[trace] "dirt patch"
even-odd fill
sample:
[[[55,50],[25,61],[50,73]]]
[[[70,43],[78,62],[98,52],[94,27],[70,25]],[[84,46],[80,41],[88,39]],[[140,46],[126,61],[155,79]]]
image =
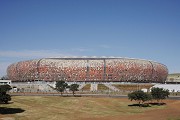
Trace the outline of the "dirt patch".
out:
[[[110,116],[98,118],[90,118],[85,120],[151,120],[155,119],[162,120],[179,120],[180,118],[180,101],[178,100],[165,100],[166,105],[162,107],[166,107],[162,109],[155,109],[147,111],[143,112],[145,113],[130,115],[124,115]]]
[[[12,117],[3,117],[5,118],[0,118],[0,120],[16,120]]]

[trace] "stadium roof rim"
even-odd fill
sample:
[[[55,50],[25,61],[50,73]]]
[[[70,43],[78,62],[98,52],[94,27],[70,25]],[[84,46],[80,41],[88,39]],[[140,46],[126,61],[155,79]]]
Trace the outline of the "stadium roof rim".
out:
[[[160,64],[166,67],[166,68],[168,67],[164,64],[160,63],[156,61],[149,60],[145,59],[132,58],[124,57],[108,57],[104,56],[100,57],[94,56],[91,57],[87,56],[78,57],[74,56],[76,57],[70,56],[66,56],[64,57],[52,57],[46,58],[32,59],[34,60],[38,60],[42,59],[40,60],[45,59],[54,59],[69,60],[80,60],[84,59],[89,60],[97,60],[112,59],[124,59],[135,60],[139,60],[152,62]],[[20,62],[14,63],[12,64],[16,64],[23,61],[18,61]],[[31,60],[26,60],[29,61]]]
[[[140,60],[154,62],[160,63],[159,62],[145,59],[132,58],[124,57],[108,57],[104,56],[100,57],[94,56],[90,57],[86,56],[79,57],[75,57],[71,56],[73,57],[69,56],[68,57],[67,56],[63,57],[56,57],[42,58],[40,59],[73,59],[77,60],[86,59],[91,59],[89,60],[93,59],[91,60],[96,59],[102,60],[100,59],[104,60],[102,59],[125,59],[136,60]]]
[[[64,57],[56,57],[42,58],[43,59],[60,59],[64,60],[62,59],[66,60],[71,59],[72,61],[72,59],[76,60],[87,59],[92,60],[96,59],[96,60],[111,59],[124,59],[135,60],[139,60],[152,62],[160,64],[167,67],[165,64],[160,63],[156,61],[144,59],[133,58],[123,57],[113,57],[115,56],[110,57],[102,56],[103,57],[91,56],[93,57],[85,56],[80,57],[74,56],[66,56]]]

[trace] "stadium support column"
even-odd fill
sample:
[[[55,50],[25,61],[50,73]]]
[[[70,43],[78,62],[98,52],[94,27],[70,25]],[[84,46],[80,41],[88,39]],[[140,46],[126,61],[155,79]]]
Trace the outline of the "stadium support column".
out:
[[[40,62],[43,60],[41,59],[39,59],[37,63],[37,67],[36,65],[37,69],[37,73],[36,77],[37,75],[36,80],[41,80],[40,71],[40,64],[41,66]],[[34,81],[35,81],[35,80],[34,79]]]
[[[89,65],[89,60],[87,60],[87,64],[86,77],[86,81],[89,81],[89,74],[90,76],[89,72],[89,68],[90,70]]]
[[[18,69],[18,63],[20,62],[16,63],[15,67],[15,71],[16,71],[18,77],[15,79],[20,80],[20,75]]]
[[[156,81],[153,75],[154,75],[154,67],[152,62],[150,60],[149,62],[151,65],[152,68],[151,71],[152,69],[151,78],[154,83]]]
[[[104,60],[104,70],[103,77],[103,81],[107,80],[106,79],[106,60],[104,58],[103,62]]]

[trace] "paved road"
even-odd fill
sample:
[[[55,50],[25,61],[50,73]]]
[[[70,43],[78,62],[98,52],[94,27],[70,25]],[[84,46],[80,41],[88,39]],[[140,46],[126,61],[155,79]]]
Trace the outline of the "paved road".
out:
[[[169,96],[168,100],[169,99],[180,100],[180,96]]]

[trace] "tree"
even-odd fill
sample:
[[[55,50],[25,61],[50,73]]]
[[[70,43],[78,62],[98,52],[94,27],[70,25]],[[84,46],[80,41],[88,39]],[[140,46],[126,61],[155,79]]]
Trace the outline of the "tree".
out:
[[[61,97],[63,93],[66,88],[68,88],[68,84],[64,81],[57,81],[56,84],[56,88],[55,89],[62,94],[61,95]]]
[[[72,84],[70,85],[70,89],[73,93],[73,95],[74,97],[75,91],[78,91],[79,85],[77,84]]]
[[[168,98],[169,94],[170,94],[169,91],[162,88],[157,88],[159,87],[155,88],[152,88],[151,90],[151,94],[153,99],[157,100],[158,104],[160,100],[162,101],[164,99]]]
[[[10,85],[0,85],[0,93],[6,93],[8,91],[12,89]]]
[[[133,92],[128,94],[128,98],[132,101],[133,100],[138,101],[139,106],[141,106],[141,102],[142,104],[146,101],[151,100],[151,95],[140,90],[136,91]]]
[[[11,90],[12,89],[11,86],[7,85],[0,85],[0,102],[7,103],[9,103],[7,102],[11,100],[11,97],[8,93],[7,95],[7,91]]]
[[[9,80],[8,76],[6,75],[5,75],[1,77],[1,80]]]

